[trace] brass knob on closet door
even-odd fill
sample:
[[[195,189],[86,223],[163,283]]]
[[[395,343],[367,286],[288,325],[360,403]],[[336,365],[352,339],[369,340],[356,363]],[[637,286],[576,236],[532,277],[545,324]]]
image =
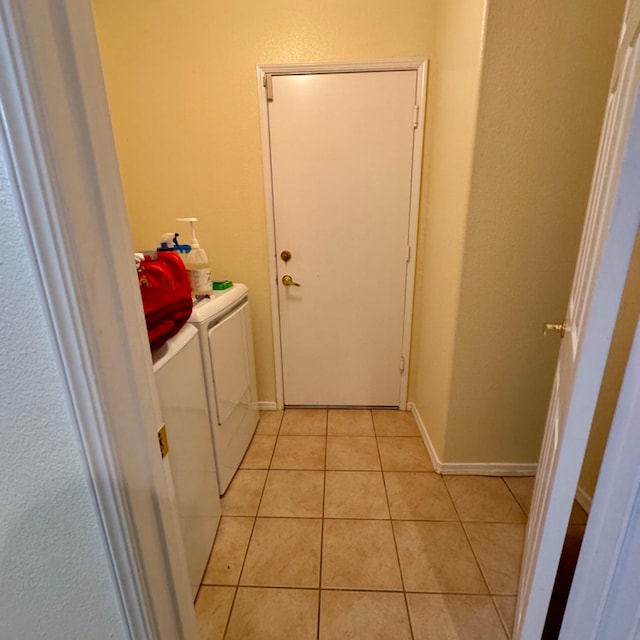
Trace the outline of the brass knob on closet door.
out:
[[[293,278],[289,275],[284,275],[281,280],[284,286],[293,286],[300,287],[301,285],[293,280]]]
[[[545,323],[543,330],[543,335],[546,336],[548,332],[553,332],[559,334],[561,339],[565,336],[566,330],[566,322],[562,322],[561,324],[557,323]]]

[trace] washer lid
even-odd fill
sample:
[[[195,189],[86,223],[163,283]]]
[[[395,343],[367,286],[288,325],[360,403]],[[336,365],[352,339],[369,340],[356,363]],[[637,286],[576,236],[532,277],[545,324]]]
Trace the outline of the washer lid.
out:
[[[166,341],[165,344],[152,352],[153,369],[155,374],[166,364],[192,339],[197,335],[197,329],[187,323],[176,335]]]
[[[189,322],[192,323],[202,323],[210,320],[226,310],[247,295],[248,291],[247,286],[241,283],[237,283],[225,290],[212,291],[212,297],[195,303],[193,309]]]

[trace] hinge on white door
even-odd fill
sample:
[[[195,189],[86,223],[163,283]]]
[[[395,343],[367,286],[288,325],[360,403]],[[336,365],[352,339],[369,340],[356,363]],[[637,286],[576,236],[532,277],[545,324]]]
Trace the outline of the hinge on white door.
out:
[[[405,368],[405,359],[406,358],[402,357],[400,359],[400,372],[404,372]]]
[[[169,451],[169,446],[168,439],[166,431],[166,427],[164,423],[158,431],[158,438],[159,446],[162,458],[165,458]]]
[[[411,245],[407,245],[407,253],[406,262],[409,263],[411,258]]]
[[[263,80],[263,84],[266,90],[266,96],[268,101],[273,101],[273,93],[272,74],[265,74]]]
[[[419,105],[415,105],[414,107],[413,120],[413,127],[414,129],[418,128],[419,112]]]

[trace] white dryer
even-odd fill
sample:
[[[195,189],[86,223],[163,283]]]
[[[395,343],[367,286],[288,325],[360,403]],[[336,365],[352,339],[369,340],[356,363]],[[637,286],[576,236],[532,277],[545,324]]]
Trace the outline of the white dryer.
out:
[[[256,379],[248,295],[248,287],[239,283],[228,289],[213,292],[213,296],[195,304],[190,321],[198,330],[204,370],[211,428],[213,439],[220,495],[224,494],[241,462],[255,430],[258,420]]]
[[[152,354],[154,374],[163,420],[166,426],[169,445],[168,461],[170,470],[169,476],[173,483],[193,598],[197,593],[211,550],[219,522],[221,511],[204,380],[202,362],[197,332],[194,327],[187,325]]]

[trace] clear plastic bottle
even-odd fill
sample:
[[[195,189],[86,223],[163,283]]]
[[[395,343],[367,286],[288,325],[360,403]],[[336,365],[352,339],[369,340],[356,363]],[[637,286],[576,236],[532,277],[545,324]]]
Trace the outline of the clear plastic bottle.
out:
[[[190,223],[192,232],[191,249],[183,258],[187,269],[193,296],[199,298],[211,295],[212,290],[211,267],[205,250],[200,247],[195,231],[195,224],[199,218],[192,217],[190,218],[178,218],[177,221]]]

